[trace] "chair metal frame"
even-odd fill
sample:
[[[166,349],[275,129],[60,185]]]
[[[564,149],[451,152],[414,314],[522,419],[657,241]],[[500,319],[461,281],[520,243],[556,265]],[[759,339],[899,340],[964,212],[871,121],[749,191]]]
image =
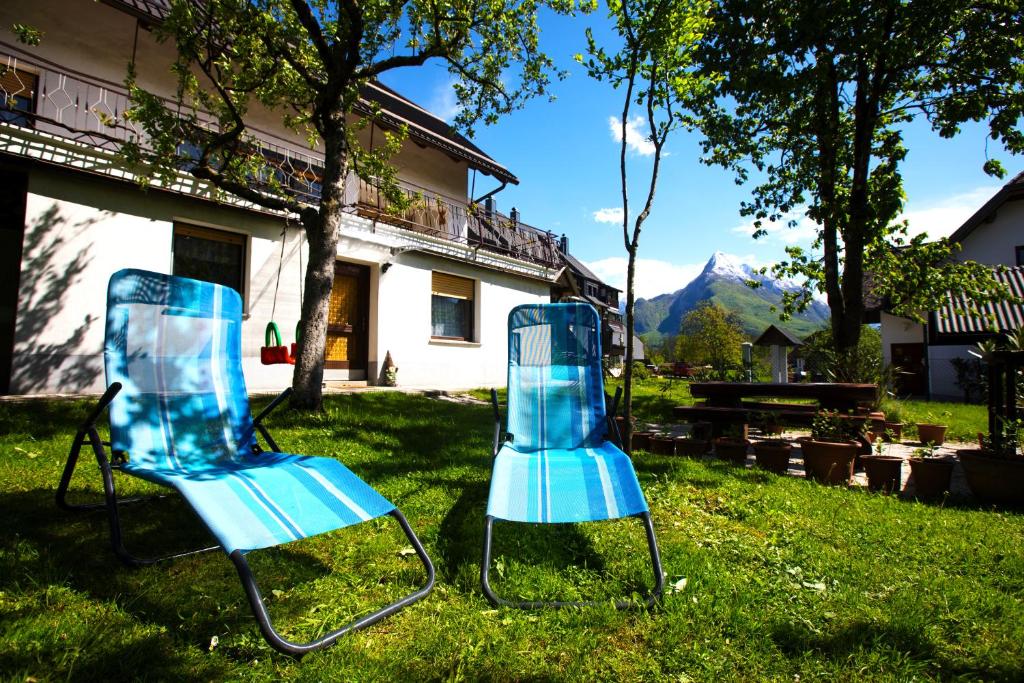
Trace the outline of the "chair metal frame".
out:
[[[124,545],[118,506],[167,497],[160,495],[117,499],[113,473],[121,470],[125,461],[125,454],[112,451],[109,457],[106,448],[112,448],[110,442],[102,441],[97,428],[97,421],[122,388],[116,381],[109,387],[77,430],[56,493],[56,503],[62,509],[73,513],[107,509],[113,552],[124,564],[131,567],[139,567],[222,548],[218,545],[152,558],[139,558],[129,552]],[[283,637],[273,626],[255,578],[244,553],[236,549],[228,556],[234,564],[263,636],[275,650],[296,657],[327,647],[348,633],[371,625],[421,599],[431,591],[435,582],[435,569],[422,544],[400,511],[396,508],[389,513],[399,524],[423,565],[427,575],[427,581],[421,588],[390,604],[307,643],[295,643]],[[92,449],[102,474],[105,500],[99,503],[72,504],[67,501],[67,492],[83,446],[87,441]],[[281,451],[262,421],[292,393],[288,387],[252,420],[255,428],[274,452]]]
[[[493,532],[496,518],[490,515],[485,515],[485,524],[483,554],[481,568],[481,582],[484,594],[493,605],[527,610],[544,608],[585,607],[608,604],[603,601],[514,601],[506,600],[498,596],[490,584],[489,573],[492,555]],[[644,525],[654,578],[654,585],[643,603],[627,600],[615,600],[614,605],[617,610],[633,610],[653,607],[661,601],[664,593],[664,574],[652,521],[649,511],[632,516],[640,519]],[[496,390],[492,388],[491,394],[494,422],[494,429],[492,451],[492,463],[497,456],[501,446],[511,435],[502,433],[500,412]],[[614,420],[614,415],[617,409],[621,388],[619,388],[610,404],[613,410],[608,416],[610,426],[609,435],[614,438],[619,436]]]

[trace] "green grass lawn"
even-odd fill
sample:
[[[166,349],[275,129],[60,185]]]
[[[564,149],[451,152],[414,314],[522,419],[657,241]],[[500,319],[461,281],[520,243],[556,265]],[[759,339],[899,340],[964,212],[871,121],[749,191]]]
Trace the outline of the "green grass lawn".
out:
[[[58,511],[52,498],[75,425],[87,411],[85,402],[0,404],[0,508],[5,532],[0,538],[0,679],[9,680],[236,680],[741,680],[1022,680],[1024,672],[1024,519],[1015,511],[929,505],[736,468],[723,463],[637,454],[634,463],[650,504],[670,585],[679,586],[656,610],[627,615],[608,608],[525,612],[491,608],[478,588],[479,560],[489,477],[490,408],[391,393],[331,396],[322,415],[302,416],[282,412],[269,422],[284,449],[338,457],[402,508],[438,565],[438,586],[425,600],[300,662],[276,654],[262,641],[230,561],[219,551],[136,570],[122,567],[111,552],[103,513],[75,515]],[[385,519],[251,555],[276,624],[293,639],[308,639],[414,589],[423,580],[417,559],[399,552],[405,543],[394,525]],[[497,525],[493,579],[500,594],[528,599],[616,598],[650,583],[640,523],[627,521],[550,527]],[[141,554],[184,548],[208,540],[187,507],[169,498],[124,513],[128,546]],[[95,499],[100,489],[97,471],[85,454],[72,486],[78,500]],[[679,396],[640,393],[653,417]],[[121,477],[123,493],[148,491],[152,486]]]

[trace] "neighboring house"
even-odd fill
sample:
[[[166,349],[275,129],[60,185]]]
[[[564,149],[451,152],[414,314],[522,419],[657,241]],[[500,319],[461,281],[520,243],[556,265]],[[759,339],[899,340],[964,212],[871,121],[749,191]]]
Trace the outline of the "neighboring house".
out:
[[[605,283],[580,261],[570,254],[567,238],[563,235],[558,243],[560,256],[565,266],[563,271],[552,287],[551,298],[552,302],[569,301],[580,301],[592,304],[598,312],[602,321],[602,349],[604,356],[621,363],[625,356],[626,329],[619,306],[619,290]],[[634,359],[644,360],[644,349],[642,341],[634,334]]]
[[[952,359],[970,357],[967,351],[979,341],[1018,329],[1024,322],[1024,307],[1010,303],[987,306],[983,316],[958,315],[956,311],[965,309],[951,298],[941,310],[931,312],[925,325],[891,315],[884,310],[884,302],[876,302],[881,309],[880,319],[884,361],[898,366],[901,370],[899,390],[904,393],[962,400],[964,392],[958,385]],[[995,266],[1008,266],[1005,272],[995,274],[1017,298],[1024,295],[1024,172],[1011,180],[949,237],[961,247],[955,258]]]
[[[0,27],[23,23],[42,29],[43,43],[35,48],[18,44],[10,33],[0,37],[0,314],[0,393],[93,392],[103,388],[102,350],[107,280],[114,271],[129,267],[209,279],[236,288],[244,300],[243,365],[250,390],[280,389],[291,382],[292,366],[259,364],[265,326],[273,315],[289,343],[299,316],[302,272],[309,256],[301,228],[278,215],[219,192],[183,173],[175,182],[142,187],[116,156],[121,142],[140,133],[120,116],[129,103],[123,85],[129,60],[135,60],[141,85],[171,96],[176,85],[168,69],[174,48],[156,42],[150,30],[167,9],[164,0],[36,1],[0,6]],[[382,85],[366,87],[360,113],[369,116],[375,101],[383,110],[365,132],[367,145],[384,130],[407,124],[410,136],[395,160],[402,187],[422,198],[399,218],[388,214],[373,183],[351,181],[330,304],[325,381],[377,380],[388,350],[398,367],[399,385],[449,388],[502,384],[506,377],[507,314],[514,305],[547,301],[561,265],[553,235],[496,213],[491,195],[517,178],[443,121]],[[262,153],[280,169],[280,179],[311,205],[317,202],[323,157],[266,111],[256,122]],[[472,198],[469,190],[485,184],[476,174],[488,175],[497,190]]]

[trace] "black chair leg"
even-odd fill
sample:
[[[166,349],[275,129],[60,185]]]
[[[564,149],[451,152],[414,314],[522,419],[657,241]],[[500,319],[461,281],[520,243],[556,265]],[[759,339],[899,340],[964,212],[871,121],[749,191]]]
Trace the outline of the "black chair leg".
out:
[[[114,384],[107,390],[86,422],[81,425],[75,437],[56,492],[56,504],[62,509],[73,512],[80,512],[107,509],[110,528],[112,548],[116,556],[126,565],[136,567],[213,550],[221,546],[215,545],[154,558],[139,558],[129,552],[124,545],[121,529],[119,510],[120,505],[164,498],[165,496],[159,495],[118,499],[113,478],[113,469],[95,425],[96,418],[109,403],[120,388],[120,384]],[[67,502],[67,492],[83,446],[86,441],[90,444],[102,473],[105,501],[96,503],[74,504]]]
[[[373,624],[395,613],[426,596],[431,591],[435,581],[435,570],[433,564],[419,540],[400,511],[396,509],[389,514],[396,519],[422,562],[427,574],[427,581],[423,587],[399,600],[308,643],[294,643],[284,638],[274,629],[254,576],[244,554],[237,549],[229,555],[236,567],[254,614],[258,621],[262,635],[273,648],[285,654],[300,657],[310,652],[329,646],[346,634]]]
[[[536,601],[515,602],[502,599],[494,591],[490,585],[489,578],[493,532],[495,518],[489,515],[485,519],[485,529],[484,546],[481,570],[481,581],[484,593],[490,602],[496,606],[503,606],[524,609],[575,607],[581,607],[607,604],[599,601],[554,601],[550,602]],[[654,586],[643,605],[646,609],[652,607],[661,600],[664,590],[664,575],[653,526],[649,512],[645,512],[635,516],[640,518],[644,524],[654,577]],[[614,603],[617,610],[634,610],[641,606],[634,601],[619,600]]]

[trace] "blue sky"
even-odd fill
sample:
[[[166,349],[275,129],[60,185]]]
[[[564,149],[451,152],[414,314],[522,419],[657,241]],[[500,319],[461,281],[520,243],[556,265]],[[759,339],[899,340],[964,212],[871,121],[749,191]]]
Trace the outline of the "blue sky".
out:
[[[542,47],[569,76],[552,84],[553,103],[542,97],[530,101],[525,108],[475,132],[474,142],[518,177],[521,185],[508,187],[497,195],[499,209],[506,213],[515,206],[526,223],[569,237],[570,252],[586,263],[609,284],[624,288],[626,261],[620,219],[607,223],[621,208],[618,168],[619,143],[611,124],[621,112],[621,93],[591,79],[571,57],[585,49],[584,28],[592,25],[599,38],[608,36],[607,21],[601,14],[573,18],[545,16],[541,21]],[[699,134],[678,131],[668,143],[653,211],[640,238],[637,295],[647,297],[677,290],[695,276],[715,250],[734,254],[752,265],[768,265],[783,257],[786,244],[811,245],[813,230],[806,224],[793,228],[780,227],[754,241],[748,221],[739,215],[740,202],[749,197],[750,186],[737,186],[728,171],[699,164]],[[1005,182],[987,176],[980,170],[986,157],[986,140],[983,127],[969,126],[954,140],[942,140],[924,124],[911,124],[904,137],[910,151],[902,167],[908,200],[904,214],[913,230],[934,236],[949,235]],[[451,78],[442,66],[428,66],[387,75],[384,82],[448,121],[456,114]],[[629,163],[634,177],[646,180],[650,160],[641,135],[630,146]],[[988,141],[988,154],[1001,158],[1012,176],[1024,168],[1024,158],[1009,157],[998,144]],[[477,196],[498,184],[491,178],[477,175]],[[647,186],[638,184],[630,197],[631,207],[639,205]]]

